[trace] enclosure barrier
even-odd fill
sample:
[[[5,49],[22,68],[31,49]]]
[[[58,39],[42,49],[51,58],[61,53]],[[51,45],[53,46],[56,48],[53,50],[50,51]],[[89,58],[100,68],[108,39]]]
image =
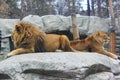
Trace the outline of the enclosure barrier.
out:
[[[14,48],[14,46],[11,38],[11,34],[10,34],[3,36],[2,35],[2,31],[0,31],[0,52],[2,47],[1,43],[2,39],[9,39],[9,44],[10,50],[11,52]]]

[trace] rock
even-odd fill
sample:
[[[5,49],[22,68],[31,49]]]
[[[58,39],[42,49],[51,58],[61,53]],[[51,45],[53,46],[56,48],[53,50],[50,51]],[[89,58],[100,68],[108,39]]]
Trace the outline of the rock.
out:
[[[66,16],[56,15],[47,15],[40,17],[36,15],[30,15],[25,17],[24,16],[23,21],[26,21],[36,25],[37,26],[42,30],[46,32],[50,32],[54,31],[58,30],[56,31],[66,30],[70,30],[72,33],[72,27],[71,27],[72,25],[71,16],[65,17]],[[77,15],[76,20],[77,18],[77,25],[80,33],[88,34],[89,35],[96,32],[97,31],[101,31],[108,32],[109,27],[108,22],[109,22],[108,19],[104,19],[97,17],[93,16],[87,17],[89,16],[83,16]]]
[[[67,25],[70,24],[70,23],[67,24],[66,22],[68,22],[69,21],[69,19],[67,19],[67,17],[61,16],[60,15],[57,15],[55,16],[55,15],[47,15],[47,16],[42,16],[42,19],[44,24],[44,28],[43,31],[45,31],[45,32],[52,32],[52,31],[56,31],[56,30],[61,31],[61,30],[69,30],[70,29],[70,26]],[[66,18],[66,19],[65,19]],[[65,21],[66,20],[66,21]]]
[[[22,21],[26,21],[31,23],[35,25],[45,32],[50,32],[58,30],[60,31],[61,30],[69,30],[70,28],[69,29],[70,25],[70,24],[69,20],[71,19],[63,16],[57,15],[47,15],[40,17],[36,15],[28,15],[30,16],[26,16],[25,19],[24,17]]]
[[[25,17],[21,20],[24,21],[29,22],[33,24],[37,27],[41,29],[42,31],[44,28],[44,24],[41,17],[37,15],[29,15]]]
[[[101,74],[97,74],[95,73],[105,72],[109,72],[106,74],[106,78],[102,80],[108,80],[106,79],[110,77],[108,76],[112,76],[113,79],[115,75],[112,74],[118,74],[120,71],[120,67],[119,62],[120,62],[119,60],[115,60],[111,58],[101,54],[96,53],[80,52],[47,52],[45,53],[36,53],[17,55],[6,59],[0,62],[0,76],[4,75],[4,77],[0,77],[0,80],[3,79],[10,78],[8,79],[19,80],[34,80],[49,79],[54,80],[58,79],[69,80],[77,80],[84,79],[88,80],[88,77],[93,76],[91,75],[98,76],[98,80],[101,80]],[[90,80],[97,80],[94,78]]]
[[[16,22],[21,21],[18,19],[0,19],[0,29],[2,32],[2,36],[4,36],[12,33],[13,31],[13,27]],[[0,56],[0,61],[4,59],[4,54],[5,56],[7,52],[8,53],[10,49],[9,47],[9,43],[8,39],[2,39],[2,43],[1,44],[0,42],[1,46],[2,51],[1,49],[0,54],[3,54],[1,55]]]
[[[120,75],[118,75],[116,76],[115,77],[116,80],[120,80]]]
[[[100,72],[102,73],[98,73],[91,75],[84,79],[87,80],[116,80],[115,75],[114,77],[113,73],[107,72]]]
[[[21,21],[18,19],[0,19],[0,30],[2,31],[2,35],[7,35],[12,33],[13,31],[13,27],[16,22]]]
[[[109,27],[108,22],[108,20],[106,19],[101,18],[93,16],[88,16],[90,17],[86,16],[81,16],[77,17],[77,22],[79,30],[80,33],[84,33],[89,35],[95,33],[97,31],[101,31],[108,32]]]

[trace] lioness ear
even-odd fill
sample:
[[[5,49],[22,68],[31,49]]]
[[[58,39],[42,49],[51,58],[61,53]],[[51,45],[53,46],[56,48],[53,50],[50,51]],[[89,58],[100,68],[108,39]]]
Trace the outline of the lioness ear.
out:
[[[16,31],[20,32],[20,26],[16,25],[15,28]]]
[[[97,36],[101,35],[100,34],[100,32],[97,32]]]

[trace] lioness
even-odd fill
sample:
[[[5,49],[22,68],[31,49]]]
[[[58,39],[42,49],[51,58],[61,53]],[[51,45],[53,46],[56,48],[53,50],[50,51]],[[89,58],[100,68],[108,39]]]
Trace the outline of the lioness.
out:
[[[101,32],[96,32],[96,33],[82,40],[75,40],[70,42],[70,45],[75,49],[79,51],[88,51],[89,47],[90,48],[92,52],[98,52],[98,53],[106,55],[112,58],[117,59],[118,57],[118,56],[112,53],[105,50],[104,47],[104,43],[108,41],[109,41],[109,39],[108,35],[104,32],[100,31]]]

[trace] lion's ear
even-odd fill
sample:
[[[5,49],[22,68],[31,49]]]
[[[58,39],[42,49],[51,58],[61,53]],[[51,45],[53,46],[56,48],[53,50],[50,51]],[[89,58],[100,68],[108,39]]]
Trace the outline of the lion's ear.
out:
[[[19,32],[20,32],[20,26],[16,25],[15,28],[16,31]]]

